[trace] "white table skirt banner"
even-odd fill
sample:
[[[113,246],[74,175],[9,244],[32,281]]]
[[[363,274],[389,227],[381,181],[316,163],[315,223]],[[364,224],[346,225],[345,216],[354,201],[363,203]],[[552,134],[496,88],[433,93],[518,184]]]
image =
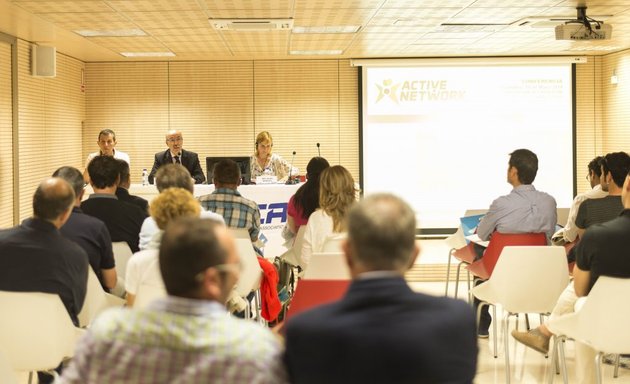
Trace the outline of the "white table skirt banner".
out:
[[[237,187],[242,196],[254,201],[258,204],[261,214],[261,231],[267,239],[264,249],[265,257],[270,259],[283,253],[287,250],[283,245],[285,241],[281,236],[282,230],[286,223],[287,217],[287,206],[289,199],[297,190],[301,184],[290,185],[276,184],[268,185],[244,185]],[[150,185],[132,184],[129,190],[130,194],[140,196],[150,201],[158,195],[158,191],[155,185]],[[211,193],[215,190],[214,185],[196,184],[193,195],[197,198]]]

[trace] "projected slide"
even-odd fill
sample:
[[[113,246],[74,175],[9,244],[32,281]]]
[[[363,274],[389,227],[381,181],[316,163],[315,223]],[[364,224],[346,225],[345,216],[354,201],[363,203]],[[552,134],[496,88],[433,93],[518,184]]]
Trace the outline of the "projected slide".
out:
[[[466,209],[486,209],[496,197],[509,193],[512,187],[506,182],[509,153],[518,148],[529,148],[539,156],[539,170],[534,185],[538,190],[547,192],[556,198],[559,207],[570,207],[573,188],[573,140],[571,64],[548,65],[513,65],[380,68],[363,67],[363,187],[366,194],[388,190],[405,198],[416,210],[421,228],[455,228]]]

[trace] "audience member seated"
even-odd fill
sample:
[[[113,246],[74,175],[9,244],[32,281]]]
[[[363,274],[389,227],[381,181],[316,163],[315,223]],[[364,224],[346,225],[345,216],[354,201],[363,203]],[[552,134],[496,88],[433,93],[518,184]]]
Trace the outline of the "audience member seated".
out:
[[[582,225],[586,226],[584,230],[579,229],[582,233],[581,238],[590,232],[591,228],[595,228],[597,224],[605,223],[618,217],[624,209],[622,194],[624,189],[624,181],[627,181],[627,175],[630,170],[630,156],[624,152],[606,154],[602,167],[601,178],[602,188],[608,192],[608,196],[603,198],[585,200],[580,207],[577,220],[578,228]],[[542,353],[548,353],[549,347],[549,341],[553,333],[547,326],[548,321],[538,327],[526,332],[512,331],[512,336],[520,342]],[[549,320],[561,315],[573,312],[575,303],[580,295],[575,289],[575,282],[570,282],[559,298],[550,316]],[[578,259],[577,267],[573,271],[576,280],[577,275],[584,266],[580,267],[579,258],[579,252],[585,249],[578,246],[582,243],[581,239],[571,251]],[[588,269],[590,270],[590,263]]]
[[[205,180],[205,176],[201,167],[197,153],[183,149],[183,136],[181,131],[177,130],[169,130],[166,135],[166,144],[169,148],[165,151],[156,153],[153,166],[148,177],[150,183],[154,184],[154,178],[159,168],[167,164],[180,164],[186,168],[194,180],[194,184],[202,184]]]
[[[461,301],[450,298],[432,296],[413,292],[404,279],[404,273],[413,265],[420,250],[415,240],[416,222],[414,212],[408,204],[390,194],[376,194],[368,197],[354,206],[348,215],[348,237],[342,248],[352,277],[352,282],[345,296],[339,301],[301,313],[288,320],[286,331],[286,346],[285,359],[290,381],[295,384],[308,383],[472,383],[476,371],[477,349],[474,314],[470,306]]]
[[[539,233],[544,232],[549,241],[554,232],[557,221],[556,200],[547,193],[537,191],[532,184],[538,171],[538,159],[535,153],[526,149],[518,149],[510,154],[507,172],[507,182],[514,187],[508,195],[502,196],[494,200],[485,216],[481,220],[477,229],[477,234],[481,240],[489,240],[492,233],[496,231],[503,233]],[[483,306],[481,313],[480,323],[478,327],[478,336],[482,338],[488,338],[488,330],[492,320],[487,306]],[[475,298],[474,303],[475,311],[480,302]],[[483,281],[477,280],[477,285]]]
[[[78,326],[78,316],[85,299],[89,264],[86,252],[78,245],[60,234],[59,230],[71,215],[75,197],[72,187],[62,178],[49,178],[42,182],[37,188],[33,197],[33,217],[25,220],[18,226],[0,231],[0,290],[22,292],[40,292],[58,294],[74,324]],[[52,376],[41,372],[38,374],[40,383],[52,383]],[[38,314],[45,317],[46,313]],[[38,308],[33,308],[35,314]]]
[[[160,267],[168,297],[154,301],[146,310],[112,309],[100,315],[79,343],[75,356],[59,381],[63,384],[78,383],[128,383],[149,382],[153,384],[180,383],[240,383],[281,384],[286,382],[286,374],[282,363],[280,342],[270,331],[256,323],[228,316],[223,305],[239,276],[239,258],[233,238],[225,227],[210,220],[184,218],[170,224],[163,235],[159,256]]]
[[[136,206],[119,200],[115,194],[119,178],[119,170],[118,163],[114,158],[106,156],[97,156],[89,163],[88,170],[90,178],[90,183],[94,191],[89,198],[81,203],[81,209],[85,213],[101,220],[106,224],[113,242],[126,241],[133,253],[139,251],[138,244],[139,234],[141,226],[148,213]]]
[[[211,194],[200,197],[199,200],[203,208],[221,215],[224,219],[227,226],[231,228],[243,228],[247,229],[251,240],[255,245],[257,243],[260,231],[260,211],[256,202],[245,198],[239,193],[237,189],[240,184],[241,178],[241,173],[237,163],[232,160],[227,159],[221,161],[216,164],[213,172],[213,182],[215,189]]]
[[[308,163],[307,168],[306,181],[289,200],[287,210],[287,222],[284,237],[289,238],[295,236],[302,225],[306,225],[310,216],[315,210],[319,208],[319,187],[320,185],[319,178],[322,171],[330,166],[327,160],[321,157],[314,157]]]
[[[181,217],[199,217],[200,205],[190,192],[181,188],[168,188],[157,196],[153,201],[150,208],[151,216],[155,221],[160,230],[153,239],[153,243],[151,248],[138,252],[131,257],[127,265],[125,281],[125,289],[127,293],[126,297],[128,306],[132,306],[138,292],[138,288],[142,285],[148,285],[156,287],[163,287],[163,282],[158,263],[158,251],[163,231],[169,222]]]
[[[277,154],[272,153],[273,144],[273,140],[269,132],[263,131],[257,135],[255,145],[255,153],[251,156],[250,165],[251,179],[255,182],[257,177],[265,175],[276,176],[278,181],[286,181],[291,173],[292,176],[297,176],[299,171],[296,167],[294,167]]]
[[[301,256],[306,269],[313,253],[320,252],[327,238],[335,233],[341,233],[345,231],[345,215],[351,207],[356,201],[356,190],[354,181],[349,171],[342,166],[336,165],[323,170],[320,177],[319,204],[320,208],[310,215],[305,231],[302,251]]]
[[[121,151],[115,149],[116,144],[117,144],[115,132],[110,129],[105,129],[100,131],[98,136],[97,143],[99,147],[99,151],[91,153],[88,156],[85,165],[85,169],[83,173],[86,182],[89,182],[89,176],[87,170],[87,168],[92,159],[97,156],[108,156],[125,161],[130,165],[130,159],[129,155]]]
[[[84,193],[84,179],[80,171],[75,168],[66,166],[58,169],[54,172],[52,176],[61,178],[67,181],[73,189],[75,194],[75,200],[71,215],[67,221],[60,229],[61,234],[65,237],[75,242],[84,249],[88,256],[89,262],[104,289],[107,290],[112,289],[116,286],[117,277],[112,248],[112,244],[109,232],[105,224],[99,219],[83,213],[80,206]]]
[[[578,237],[578,230],[575,222],[580,205],[587,199],[595,199],[604,197],[608,195],[608,192],[604,191],[600,183],[602,168],[604,157],[598,156],[589,162],[588,167],[588,173],[587,178],[592,189],[577,195],[574,199],[568,215],[567,221],[565,226],[554,234],[552,238],[553,245],[562,245],[574,242]]]
[[[189,172],[186,168],[179,164],[166,164],[157,171],[155,177],[155,184],[160,194],[169,188],[182,188],[194,195],[194,184]],[[139,246],[140,250],[154,248],[158,246],[150,246],[155,235],[161,232],[154,219],[150,216],[143,221],[139,237]],[[213,212],[210,212],[200,207],[200,217],[213,220],[224,223],[224,220],[222,216]]]
[[[148,212],[148,205],[149,205],[147,200],[138,196],[132,195],[128,192],[131,184],[130,177],[130,170],[129,165],[126,161],[118,160],[119,170],[119,176],[120,180],[117,188],[115,193],[119,200],[138,206],[144,212]]]

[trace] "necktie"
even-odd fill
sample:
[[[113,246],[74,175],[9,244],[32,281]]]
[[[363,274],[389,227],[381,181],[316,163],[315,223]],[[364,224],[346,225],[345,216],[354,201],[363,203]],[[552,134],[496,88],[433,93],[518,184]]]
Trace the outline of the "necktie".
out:
[[[174,157],[176,165],[177,164],[181,164],[180,157],[179,155]]]

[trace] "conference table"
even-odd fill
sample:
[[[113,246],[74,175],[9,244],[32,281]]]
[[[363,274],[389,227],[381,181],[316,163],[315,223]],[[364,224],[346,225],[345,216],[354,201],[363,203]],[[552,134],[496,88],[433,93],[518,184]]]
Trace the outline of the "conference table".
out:
[[[287,217],[287,206],[289,199],[297,190],[301,184],[286,185],[284,184],[267,184],[263,185],[242,185],[237,188],[243,197],[254,201],[258,204],[261,214],[261,232],[267,240],[264,247],[264,254],[266,258],[272,258],[280,255],[286,251],[286,247],[283,245],[285,241],[281,236],[282,230],[286,223]],[[155,185],[150,185],[132,184],[129,190],[130,194],[139,196],[144,198],[151,202],[159,193]],[[215,189],[213,184],[196,184],[194,187],[194,196],[197,198],[212,193]]]

